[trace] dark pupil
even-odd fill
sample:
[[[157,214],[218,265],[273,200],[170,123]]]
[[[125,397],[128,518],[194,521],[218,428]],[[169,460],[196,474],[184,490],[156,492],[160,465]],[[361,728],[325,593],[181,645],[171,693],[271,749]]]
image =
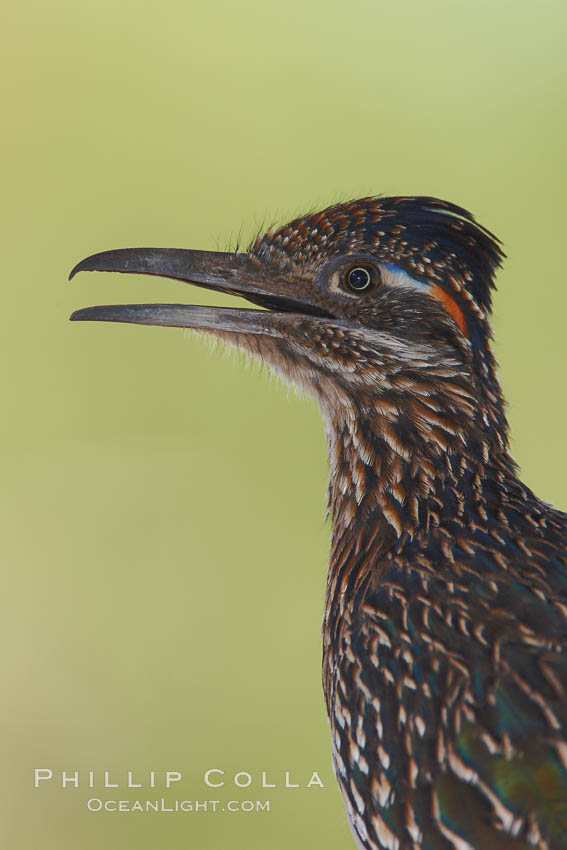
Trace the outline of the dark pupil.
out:
[[[349,273],[348,280],[349,285],[354,289],[359,290],[365,289],[368,285],[370,281],[370,276],[367,270],[362,268],[355,268]]]

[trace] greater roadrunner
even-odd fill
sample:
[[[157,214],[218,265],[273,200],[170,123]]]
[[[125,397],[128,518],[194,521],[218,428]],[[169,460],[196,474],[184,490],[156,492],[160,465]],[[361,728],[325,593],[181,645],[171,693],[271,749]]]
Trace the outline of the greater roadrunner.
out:
[[[226,253],[142,248],[107,251],[85,259],[74,269],[154,274],[243,297],[266,310],[228,309],[178,305],[129,305],[93,307],[77,311],[70,318],[185,327],[204,331],[249,352],[316,397],[325,420],[330,462],[328,502],[333,524],[323,635],[323,683],[332,735],[334,765],[358,847],[387,850],[558,850],[567,848],[567,516],[542,503],[519,479],[508,449],[508,428],[491,348],[489,318],[494,274],[503,257],[498,241],[461,207],[429,197],[365,198],[331,207],[259,236],[247,252]]]

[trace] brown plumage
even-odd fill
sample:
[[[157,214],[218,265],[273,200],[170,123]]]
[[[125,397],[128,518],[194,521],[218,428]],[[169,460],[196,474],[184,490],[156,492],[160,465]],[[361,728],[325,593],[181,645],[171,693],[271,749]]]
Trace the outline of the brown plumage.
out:
[[[179,326],[201,329],[253,354],[317,398],[325,421],[331,462],[328,501],[333,526],[323,633],[323,681],[332,735],[334,763],[356,842],[368,850],[557,850],[567,847],[567,517],[537,499],[520,481],[508,450],[508,428],[490,344],[489,318],[494,274],[503,257],[496,239],[461,208],[432,198],[364,198],[307,216],[258,238],[247,252],[228,254],[160,249],[128,249],[93,255],[74,269],[158,274],[242,296],[268,310],[242,310],[172,305],[126,305],[83,309],[71,318]]]

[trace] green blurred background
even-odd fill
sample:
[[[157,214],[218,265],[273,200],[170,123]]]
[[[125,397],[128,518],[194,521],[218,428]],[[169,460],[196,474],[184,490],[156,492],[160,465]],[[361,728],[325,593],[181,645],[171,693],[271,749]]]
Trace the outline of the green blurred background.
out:
[[[563,384],[567,290],[564,284],[566,8],[563,1],[486,0],[262,2],[32,0],[5,9],[1,51],[3,96],[2,147],[3,324],[2,597],[2,847],[241,850],[353,846],[333,778],[320,681],[320,637],[328,532],[323,519],[327,464],[322,428],[314,405],[180,330],[69,324],[66,317],[78,306],[117,301],[219,301],[168,280],[86,275],[65,283],[72,264],[94,251],[138,244],[216,249],[247,242],[264,222],[281,221],[308,208],[364,194],[430,193],[467,206],[504,240],[509,259],[500,276],[494,322],[516,452],[525,480],[544,498],[567,508],[564,459],[566,402]],[[270,814],[89,814],[85,807],[89,789],[32,788],[33,767],[72,770],[183,770],[185,781],[172,796],[194,799],[272,799]],[[200,778],[209,767],[283,775],[287,769],[302,783],[317,769],[327,788],[210,793]],[[134,797],[124,790],[99,796]]]

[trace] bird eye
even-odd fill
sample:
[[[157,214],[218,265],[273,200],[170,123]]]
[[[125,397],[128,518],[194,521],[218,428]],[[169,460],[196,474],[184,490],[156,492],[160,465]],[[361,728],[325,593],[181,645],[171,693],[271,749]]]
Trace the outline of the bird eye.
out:
[[[358,266],[349,270],[345,280],[346,288],[353,292],[361,292],[367,290],[375,283],[376,277],[376,269],[369,267]]]

